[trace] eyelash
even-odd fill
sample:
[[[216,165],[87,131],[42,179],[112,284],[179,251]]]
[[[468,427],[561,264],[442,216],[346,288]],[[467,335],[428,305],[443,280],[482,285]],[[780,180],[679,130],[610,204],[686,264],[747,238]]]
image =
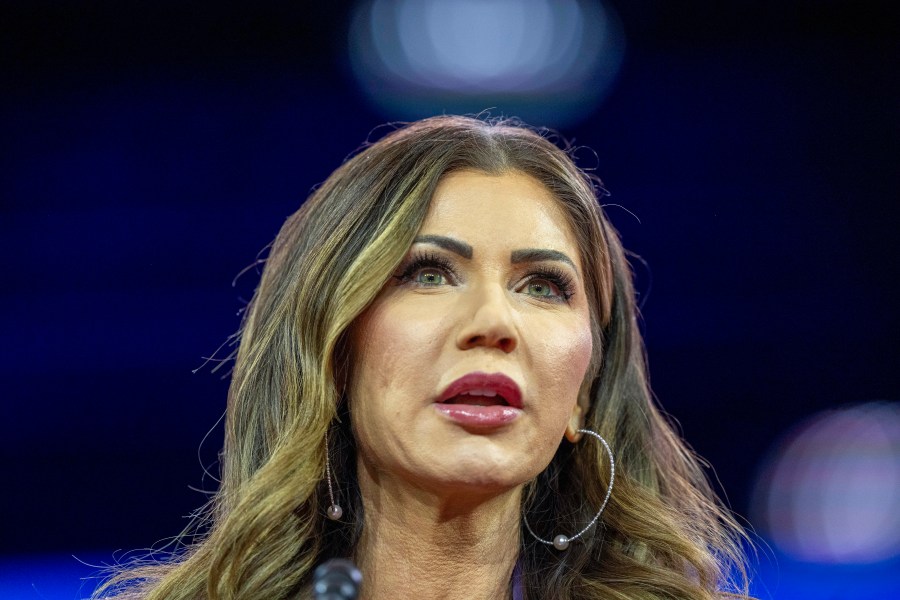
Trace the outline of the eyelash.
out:
[[[564,271],[556,267],[548,267],[537,267],[530,273],[529,284],[533,281],[542,279],[547,281],[554,285],[559,291],[561,300],[568,302],[574,294],[575,290],[572,277]]]
[[[442,256],[432,253],[425,253],[412,256],[400,275],[394,276],[403,283],[410,281],[413,275],[419,271],[427,268],[441,270],[453,275],[456,275],[455,271],[451,262]]]
[[[424,269],[440,270],[455,277],[456,273],[451,262],[442,256],[432,253],[424,253],[413,256],[399,275],[393,276],[401,283],[412,281],[414,275]],[[544,280],[555,286],[559,291],[559,296],[554,297],[559,301],[568,302],[574,294],[575,290],[572,277],[564,271],[556,267],[537,267],[529,274],[526,285],[536,280]]]

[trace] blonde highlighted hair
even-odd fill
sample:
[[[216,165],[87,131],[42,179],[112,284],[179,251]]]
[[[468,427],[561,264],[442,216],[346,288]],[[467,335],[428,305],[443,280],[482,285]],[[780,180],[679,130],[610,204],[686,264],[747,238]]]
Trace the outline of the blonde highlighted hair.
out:
[[[341,385],[348,370],[345,334],[401,263],[426,214],[434,190],[442,175],[464,169],[492,174],[519,171],[539,181],[557,197],[578,239],[590,303],[594,354],[587,376],[591,402],[585,424],[609,441],[617,461],[615,489],[599,526],[562,554],[524,534],[520,553],[527,599],[713,599],[728,591],[747,594],[740,527],[711,490],[700,463],[656,407],[649,389],[629,264],[617,234],[600,207],[601,183],[578,168],[568,152],[516,121],[446,116],[417,121],[364,148],[338,168],[285,223],[272,245],[259,285],[244,317],[229,392],[220,489],[204,511],[200,533],[170,560],[129,566],[116,574],[95,595],[155,599],[273,600],[305,594],[315,566],[330,557],[351,554],[364,526],[355,474],[356,458]],[[609,479],[608,460],[601,445],[584,441],[574,446],[564,440],[547,469],[529,484],[523,507],[535,532],[576,531],[589,522],[604,496]],[[324,485],[326,436],[350,511],[354,524],[338,525],[325,519],[326,494]]]

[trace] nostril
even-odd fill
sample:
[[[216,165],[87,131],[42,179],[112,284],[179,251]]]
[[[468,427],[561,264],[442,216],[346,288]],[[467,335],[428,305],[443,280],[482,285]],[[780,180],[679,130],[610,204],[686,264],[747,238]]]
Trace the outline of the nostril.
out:
[[[473,336],[469,338],[467,345],[471,346],[475,346],[480,344],[485,336],[478,336]]]
[[[506,352],[510,352],[514,350],[516,345],[515,341],[511,338],[504,338],[499,342],[500,347]]]
[[[482,335],[470,336],[464,346],[468,348],[477,347],[497,347],[507,353],[513,351],[516,346],[516,341],[512,338],[507,336],[501,337],[491,337]]]

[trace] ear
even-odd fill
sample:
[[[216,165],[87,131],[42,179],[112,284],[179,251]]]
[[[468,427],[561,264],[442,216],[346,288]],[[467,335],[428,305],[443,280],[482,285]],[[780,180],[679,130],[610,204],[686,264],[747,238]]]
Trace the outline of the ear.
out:
[[[590,407],[589,391],[590,383],[586,382],[582,387],[577,401],[574,407],[565,431],[565,436],[568,441],[572,443],[578,442],[581,438],[583,434],[579,433],[579,430],[584,428],[585,417]]]

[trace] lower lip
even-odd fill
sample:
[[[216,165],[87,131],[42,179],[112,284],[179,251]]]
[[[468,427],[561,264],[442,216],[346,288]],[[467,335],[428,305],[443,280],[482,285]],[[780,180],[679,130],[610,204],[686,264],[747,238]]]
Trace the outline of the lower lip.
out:
[[[483,406],[460,404],[438,404],[434,405],[437,411],[452,420],[462,425],[473,427],[487,428],[498,427],[510,423],[520,416],[522,410],[514,407],[497,405]]]

